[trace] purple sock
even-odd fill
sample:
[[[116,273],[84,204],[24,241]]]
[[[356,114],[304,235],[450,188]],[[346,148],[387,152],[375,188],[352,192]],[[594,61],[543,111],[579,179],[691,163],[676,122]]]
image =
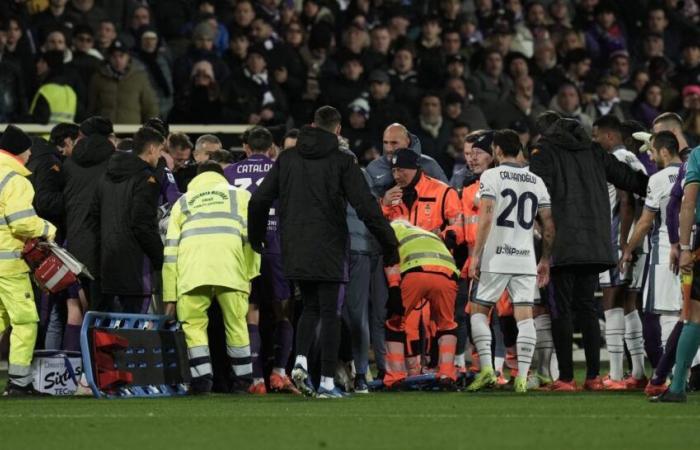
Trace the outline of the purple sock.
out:
[[[657,365],[650,383],[658,386],[665,383],[676,361],[676,352],[678,343],[683,327],[683,322],[679,321],[675,325],[667,341],[665,350]]]
[[[75,325],[67,324],[65,327],[63,341],[63,349],[67,351],[80,351],[80,335],[81,325]]]
[[[250,341],[250,348],[253,367],[253,378],[263,378],[263,371],[262,364],[260,356],[261,344],[261,339],[258,326],[253,324],[247,324],[248,329]]]
[[[292,324],[287,320],[284,320],[277,322],[274,332],[274,368],[286,368],[291,352],[294,332]]]
[[[651,313],[643,313],[643,329],[644,345],[646,353],[652,367],[656,368],[663,353],[663,349],[661,343],[661,328],[658,315]]]

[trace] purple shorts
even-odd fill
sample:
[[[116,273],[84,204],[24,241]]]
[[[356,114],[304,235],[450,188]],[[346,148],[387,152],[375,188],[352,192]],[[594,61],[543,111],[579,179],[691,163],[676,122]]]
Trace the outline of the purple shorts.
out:
[[[261,275],[252,280],[252,290],[248,301],[253,304],[260,305],[265,302],[288,300],[291,296],[289,282],[285,279],[282,266],[281,255],[263,255],[261,259]]]

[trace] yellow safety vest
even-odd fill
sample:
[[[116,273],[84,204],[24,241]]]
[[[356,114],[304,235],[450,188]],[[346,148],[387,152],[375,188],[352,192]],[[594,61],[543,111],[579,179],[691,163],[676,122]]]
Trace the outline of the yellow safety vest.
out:
[[[443,242],[438,236],[428,231],[422,229],[402,220],[392,221],[391,225],[399,242],[400,270],[402,274],[413,269],[422,268],[426,271],[443,273],[449,276],[453,274],[458,276],[459,272],[452,256]]]
[[[22,163],[10,153],[0,150],[0,278],[4,275],[14,275],[28,272],[29,268],[22,258],[21,252],[27,239],[42,237],[53,239],[57,229],[47,221],[38,217],[32,206],[34,195],[34,190],[30,182],[26,177],[31,174]]]
[[[260,257],[250,246],[247,236],[247,214],[250,195],[248,191],[230,186],[223,176],[214,172],[205,172],[194,178],[188,186],[188,190],[172,208],[164,249],[163,282],[163,301],[175,302],[183,295],[200,286],[221,286],[248,293],[250,292],[250,281],[259,275]]]
[[[33,115],[39,96],[43,96],[46,100],[50,109],[50,114],[49,123],[54,124],[70,122],[74,122],[77,109],[77,97],[75,92],[69,85],[65,85],[53,83],[47,83],[40,87],[35,95],[30,108],[29,113]]]

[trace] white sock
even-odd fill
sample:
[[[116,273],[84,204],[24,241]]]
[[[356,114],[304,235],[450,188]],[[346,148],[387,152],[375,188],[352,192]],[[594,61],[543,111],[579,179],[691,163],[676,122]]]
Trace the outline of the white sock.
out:
[[[262,383],[264,384],[264,378],[253,378],[253,384],[256,385]]]
[[[325,389],[328,390],[333,390],[335,387],[335,385],[333,377],[328,377],[322,376],[320,386]]]
[[[517,322],[518,334],[516,342],[517,349],[518,371],[518,376],[527,378],[531,364],[537,341],[537,335],[534,320],[531,318]]]
[[[503,375],[503,368],[505,361],[505,357],[501,356],[495,356],[494,361],[494,366],[495,370],[498,374]]]
[[[553,380],[558,380],[559,378],[558,357],[557,359],[556,351],[552,352],[552,356],[550,364],[550,370],[551,376]]]
[[[307,357],[302,355],[297,355],[295,361],[295,366],[301,366],[304,370],[308,370],[307,365]]]
[[[472,336],[473,342],[479,355],[480,363],[481,368],[493,367],[491,348],[492,344],[492,335],[488,324],[486,315],[479,313],[470,315],[470,322],[472,330]]]
[[[465,359],[465,355],[464,353],[460,353],[460,354],[455,355],[454,361],[454,365],[457,367],[464,368],[466,365]]]
[[[641,379],[645,376],[644,369],[644,345],[642,325],[638,312],[635,310],[624,316],[625,326],[625,334],[624,339],[631,357],[632,363],[632,376],[636,379]]]
[[[273,367],[273,373],[277,374],[283,377],[287,376],[286,375],[286,369],[284,368],[279,368],[275,367],[274,369]]]
[[[623,376],[624,342],[625,325],[624,318],[624,308],[613,308],[604,312],[606,321],[605,326],[605,337],[610,359],[610,379],[617,381],[622,380]]]
[[[551,377],[550,366],[553,349],[553,341],[551,329],[551,318],[549,314],[543,314],[534,318],[537,340],[535,351],[538,364],[537,368],[537,372],[544,376]]]
[[[660,323],[661,331],[661,338],[662,346],[665,351],[667,341],[673,329],[678,321],[678,316],[669,315],[665,315],[661,314],[659,319]]]

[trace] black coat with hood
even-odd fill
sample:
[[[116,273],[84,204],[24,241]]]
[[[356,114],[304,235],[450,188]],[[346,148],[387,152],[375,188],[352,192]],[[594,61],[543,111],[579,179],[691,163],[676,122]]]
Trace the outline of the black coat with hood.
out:
[[[65,183],[62,168],[62,156],[57,147],[49,143],[42,138],[37,137],[32,139],[31,155],[26,167],[33,173],[29,177],[35,191],[33,206],[38,215],[52,223],[58,228],[56,241],[61,242],[65,236],[65,218],[63,194]]]
[[[264,241],[267,225],[269,210],[274,200],[279,199],[278,212],[280,219],[283,264],[285,276],[293,280],[336,282],[347,282],[347,262],[349,247],[349,235],[346,215],[348,202],[356,211],[358,216],[377,240],[388,264],[398,263],[397,242],[393,231],[383,216],[376,200],[372,195],[363,175],[353,156],[340,152],[337,135],[318,128],[308,126],[301,129],[296,147],[282,153],[249,202],[248,232],[251,244],[258,249]]]
[[[551,197],[553,219],[556,229],[552,260],[554,266],[586,266],[591,270],[603,271],[613,267],[618,261],[613,252],[610,233],[611,223],[608,182],[621,189],[645,196],[648,177],[642,173],[635,171],[592,142],[583,128],[577,121],[570,119],[560,119],[545,132],[535,148],[531,151],[530,170],[544,180]]]
[[[154,170],[143,160],[131,152],[116,152],[109,162],[106,173],[99,181],[93,202],[90,219],[91,225],[97,229],[100,246],[100,273],[102,280],[102,290],[103,294],[122,295],[148,295],[152,294],[151,274],[153,270],[161,270],[163,262],[163,246],[158,230],[157,212],[160,187]]]
[[[66,227],[67,249],[80,261],[87,266],[92,275],[98,276],[97,252],[98,252],[96,237],[88,225],[87,221],[98,180],[106,171],[108,162],[115,150],[114,145],[104,135],[94,134],[78,140],[71,156],[64,163],[63,169],[66,182],[64,190],[64,201],[66,217]]]

